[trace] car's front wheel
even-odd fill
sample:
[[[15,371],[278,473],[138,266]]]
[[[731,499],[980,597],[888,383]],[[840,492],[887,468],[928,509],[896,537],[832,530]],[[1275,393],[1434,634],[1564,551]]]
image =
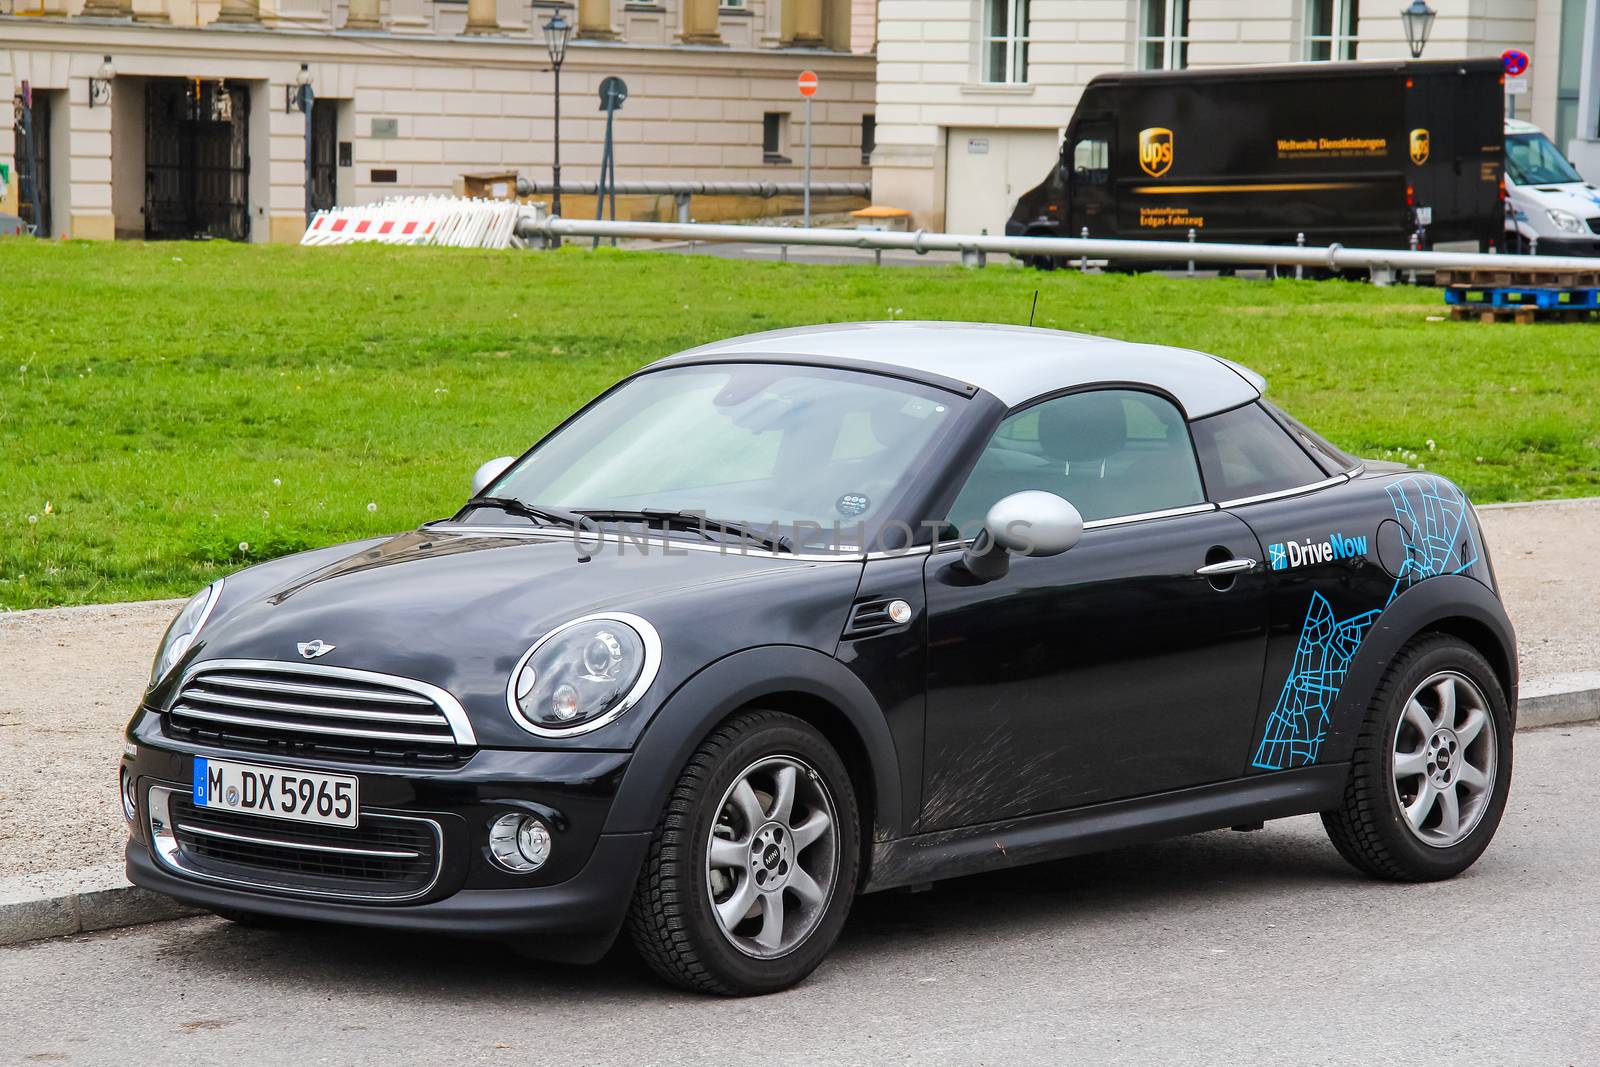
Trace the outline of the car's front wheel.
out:
[[[1507,701],[1494,671],[1477,650],[1455,637],[1432,633],[1413,642],[1394,661],[1374,695],[1358,743],[1342,806],[1322,814],[1324,825],[1341,856],[1359,869],[1376,877],[1399,881],[1428,881],[1453,877],[1474,863],[1491,841],[1506,804],[1512,769],[1512,722]]]
[[[674,984],[726,996],[769,993],[791,986],[811,973],[838,937],[854,894],[859,867],[859,820],[852,782],[839,755],[819,732],[799,718],[777,712],[760,711],[741,714],[716,729],[691,758],[670,795],[635,892],[628,923],[633,942],[652,969]]]

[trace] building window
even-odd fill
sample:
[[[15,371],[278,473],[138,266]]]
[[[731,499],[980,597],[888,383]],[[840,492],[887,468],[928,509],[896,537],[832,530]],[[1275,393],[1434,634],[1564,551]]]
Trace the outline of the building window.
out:
[[[1580,127],[1579,104],[1586,5],[1583,0],[1563,0],[1561,8],[1554,142],[1561,151],[1568,152],[1570,143],[1575,136],[1587,135]]]
[[[1141,69],[1184,69],[1187,65],[1187,55],[1189,24],[1188,0],[1142,0],[1139,45],[1139,65]]]
[[[1358,0],[1307,0],[1306,13],[1306,58],[1311,61],[1355,60],[1357,56]]]
[[[1028,74],[1028,56],[1029,0],[984,0],[983,23],[983,60],[982,81],[992,83],[1026,83]]]
[[[875,115],[870,113],[862,116],[861,125],[861,158],[863,166],[871,163],[871,156],[876,146]]]
[[[766,112],[763,117],[763,163],[786,164],[792,162],[786,153],[789,141],[788,136],[789,115],[783,112]]]

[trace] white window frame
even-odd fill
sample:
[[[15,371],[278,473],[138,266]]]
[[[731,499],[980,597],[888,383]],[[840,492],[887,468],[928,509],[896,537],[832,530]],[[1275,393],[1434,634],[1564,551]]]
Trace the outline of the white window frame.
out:
[[[1316,45],[1324,43],[1328,45],[1329,57],[1326,61],[1348,61],[1354,59],[1359,38],[1359,0],[1306,0],[1305,9],[1304,58],[1308,61],[1317,61],[1314,55]],[[1325,3],[1331,8],[1330,33],[1326,35],[1313,34],[1312,29],[1315,22],[1314,11],[1319,5]]]
[[[1028,80],[1027,46],[1029,42],[1029,0],[983,0],[980,11],[980,80],[986,84],[1026,84]],[[990,34],[991,17],[996,5],[1004,5],[1005,17],[1004,31],[998,35]],[[992,46],[998,44],[1003,46],[1003,71],[990,70],[990,57]]]
[[[1139,26],[1137,63],[1140,69],[1184,69],[1189,38],[1189,0],[1140,0]],[[1153,34],[1150,29],[1150,13],[1158,6],[1164,11],[1163,33]],[[1149,66],[1144,59],[1149,45],[1158,45],[1162,51],[1160,65]]]

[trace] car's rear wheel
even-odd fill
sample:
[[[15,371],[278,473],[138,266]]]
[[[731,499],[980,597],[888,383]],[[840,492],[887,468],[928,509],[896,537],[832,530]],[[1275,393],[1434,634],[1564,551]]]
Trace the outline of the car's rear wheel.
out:
[[[1427,881],[1453,877],[1474,863],[1491,841],[1505,807],[1512,770],[1512,724],[1506,699],[1493,669],[1475,649],[1455,637],[1435,634],[1415,640],[1393,663],[1375,693],[1358,742],[1352,770],[1341,806],[1323,814],[1323,823],[1340,854],[1359,869],[1375,877],[1399,881]]]
[[[673,983],[710,993],[743,995],[773,992],[797,983],[813,971],[839,935],[854,894],[859,865],[859,821],[854,791],[845,765],[827,740],[808,723],[787,714],[759,711],[739,715],[715,730],[690,760],[670,796],[637,887],[628,920],[631,938],[650,968]]]

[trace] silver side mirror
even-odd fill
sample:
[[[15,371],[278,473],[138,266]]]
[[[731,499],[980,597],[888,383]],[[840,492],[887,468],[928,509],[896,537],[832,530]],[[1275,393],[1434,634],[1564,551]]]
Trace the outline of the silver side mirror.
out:
[[[515,457],[504,456],[487,461],[476,470],[471,479],[471,495],[475,497],[479,496],[485,488],[499,478],[515,461]]]
[[[1008,572],[1010,555],[1051,556],[1067,551],[1079,542],[1084,532],[1084,520],[1076,508],[1063,498],[1044,491],[1024,491],[1004,497],[988,511],[983,529],[963,556],[963,564],[974,577],[986,581],[998,579]]]

